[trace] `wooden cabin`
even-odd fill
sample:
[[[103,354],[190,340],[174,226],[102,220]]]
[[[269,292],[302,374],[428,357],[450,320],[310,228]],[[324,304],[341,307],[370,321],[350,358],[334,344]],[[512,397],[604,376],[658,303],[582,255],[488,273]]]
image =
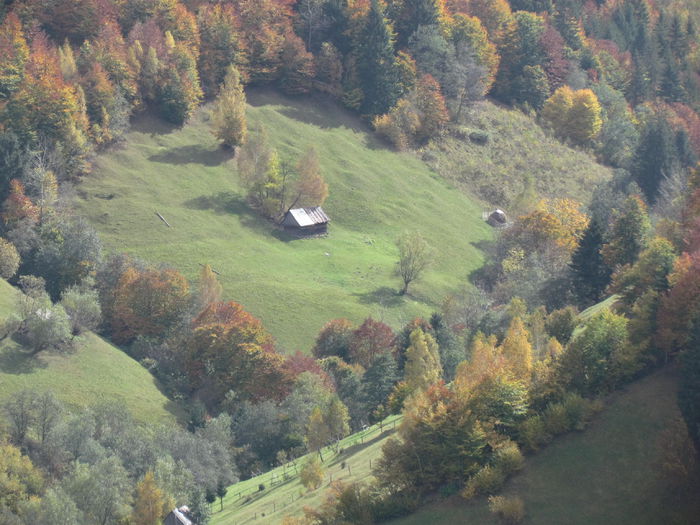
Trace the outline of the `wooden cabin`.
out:
[[[281,224],[286,231],[302,236],[309,235],[326,234],[328,228],[329,218],[320,206],[314,207],[290,209],[286,214]]]

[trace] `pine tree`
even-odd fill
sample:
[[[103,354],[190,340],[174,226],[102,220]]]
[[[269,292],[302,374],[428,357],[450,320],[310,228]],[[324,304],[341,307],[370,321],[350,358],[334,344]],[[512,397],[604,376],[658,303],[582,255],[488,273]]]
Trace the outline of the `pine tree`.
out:
[[[664,176],[670,176],[678,161],[676,148],[674,142],[674,136],[669,124],[663,116],[650,119],[643,128],[638,146],[636,150],[632,170],[632,174],[644,193],[647,200],[650,204],[654,204],[658,196],[660,186]]]
[[[405,47],[409,39],[420,26],[429,26],[434,25],[438,26],[445,23],[445,11],[444,0],[403,0],[401,11],[398,15],[397,27],[399,47]]]
[[[358,70],[364,95],[363,101],[360,108],[362,113],[369,116],[374,116],[383,114],[396,104],[400,94],[398,69],[395,62],[394,51],[394,41],[392,31],[378,0],[372,0],[371,6],[361,38],[359,45],[359,53]]]
[[[227,147],[234,148],[244,143],[247,137],[246,104],[246,98],[238,71],[232,64],[228,69],[218,97],[215,103],[212,119],[213,133]]]
[[[363,399],[368,412],[372,411],[377,407],[384,404],[388,398],[394,386],[395,382],[399,379],[396,361],[390,352],[383,352],[376,356],[369,368],[366,371],[362,378],[362,385]]]
[[[592,304],[598,301],[606,287],[610,283],[611,270],[604,260],[601,252],[603,244],[603,238],[601,228],[596,220],[591,220],[578,246],[573,254],[570,267],[575,291],[581,304]]]
[[[438,345],[430,334],[425,334],[420,328],[416,328],[410,335],[411,344],[406,351],[405,380],[411,390],[424,390],[433,384],[437,383],[441,378],[442,372]]]
[[[622,209],[616,212],[615,218],[608,235],[608,242],[602,247],[602,255],[607,265],[614,269],[615,267],[634,263],[642,249],[647,245],[649,232],[651,228],[646,205],[638,196],[630,196],[623,204]]]

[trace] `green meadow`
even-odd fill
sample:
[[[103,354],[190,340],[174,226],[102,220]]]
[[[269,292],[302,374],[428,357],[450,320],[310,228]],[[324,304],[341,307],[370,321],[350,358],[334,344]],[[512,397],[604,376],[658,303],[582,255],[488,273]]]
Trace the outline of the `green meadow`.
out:
[[[109,251],[131,253],[154,263],[162,263],[175,267],[196,283],[201,265],[209,263],[220,275],[226,299],[238,301],[265,324],[285,351],[309,350],[320,328],[330,319],[346,317],[357,323],[370,315],[397,327],[416,316],[426,316],[438,308],[446,295],[468,281],[469,274],[484,263],[480,245],[492,238],[492,232],[482,219],[482,206],[445,182],[413,154],[392,152],[380,143],[358,119],[333,103],[307,98],[291,99],[270,91],[249,92],[248,122],[251,129],[264,124],[282,159],[294,161],[312,144],[318,149],[323,173],[331,193],[323,208],[332,220],[327,238],[293,239],[249,208],[230,152],[220,148],[210,130],[208,109],[204,107],[181,129],[172,128],[149,116],[137,117],[124,147],[100,156],[95,171],[78,186],[77,211],[91,220]],[[396,239],[403,231],[419,231],[437,251],[433,266],[405,297],[397,296],[401,281],[393,274],[397,258]],[[170,223],[170,228],[156,216],[156,210]]]
[[[170,424],[184,419],[181,409],[160,391],[158,383],[148,371],[122,351],[93,333],[86,333],[74,351],[62,352],[41,352],[34,357],[8,337],[0,342],[0,403],[20,390],[29,389],[40,391],[52,391],[58,399],[71,408],[80,408],[106,401],[115,401],[123,403],[139,422]],[[0,322],[13,313],[17,291],[5,281],[0,278]]]

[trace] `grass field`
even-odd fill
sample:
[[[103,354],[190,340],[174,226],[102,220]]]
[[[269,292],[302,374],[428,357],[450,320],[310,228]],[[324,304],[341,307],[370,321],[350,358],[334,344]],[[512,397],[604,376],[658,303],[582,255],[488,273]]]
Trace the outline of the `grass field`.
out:
[[[541,525],[659,525],[686,525],[697,523],[700,515],[700,499],[677,491],[662,477],[659,467],[663,442],[663,431],[679,414],[676,402],[676,380],[673,370],[666,369],[633,384],[612,396],[606,408],[585,431],[559,438],[538,454],[527,459],[525,470],[506,485],[505,494],[518,495],[524,499],[527,515],[524,524]],[[485,500],[468,503],[456,498],[429,506],[409,517],[393,521],[391,525],[414,525],[499,524],[489,511]]]
[[[290,99],[266,90],[249,93],[248,125],[264,124],[283,159],[296,159],[311,143],[318,148],[323,173],[331,190],[324,208],[332,220],[328,237],[293,241],[247,206],[230,153],[219,148],[211,132],[205,107],[183,129],[174,129],[148,116],[136,119],[126,147],[100,157],[95,172],[78,187],[77,209],[96,226],[108,250],[130,252],[151,261],[172,265],[191,279],[197,279],[201,263],[209,263],[220,272],[226,299],[235,299],[260,318],[286,350],[308,350],[321,327],[332,318],[345,317],[357,322],[371,314],[396,327],[418,315],[427,315],[438,308],[445,295],[463,283],[484,261],[478,244],[491,238],[490,228],[482,221],[480,205],[446,183],[413,154],[396,154],[380,145],[359,120],[334,104],[312,99]],[[404,298],[397,295],[400,280],[392,274],[398,254],[394,241],[401,232],[419,230],[437,250],[434,265]],[[170,229],[155,216],[156,209],[173,225]]]
[[[340,442],[338,455],[329,448],[323,451],[325,472],[323,485],[315,491],[307,491],[301,484],[298,478],[298,473],[308,456],[296,460],[295,465],[289,464],[229,487],[222,512],[218,501],[212,507],[214,511],[210,525],[240,525],[251,523],[278,524],[285,516],[300,515],[305,506],[316,508],[322,503],[328,491],[329,484],[333,481],[355,482],[370,478],[372,462],[381,457],[381,449],[387,438],[393,434],[401,416],[391,416],[384,421],[382,427],[375,425],[348,437]],[[265,484],[265,491],[259,491],[259,484]]]
[[[40,391],[50,390],[65,404],[73,408],[88,406],[104,401],[118,401],[127,406],[137,420],[146,423],[171,423],[181,416],[181,410],[159,390],[157,382],[147,370],[123,352],[96,335],[89,332],[74,352],[63,353],[41,352],[35,357],[30,356],[19,345],[8,339],[0,341],[0,403],[16,392],[28,388]],[[0,278],[0,320],[7,317],[14,309],[14,298],[18,292],[5,281]]]
[[[494,205],[503,207],[506,212],[512,211],[511,205],[520,198],[526,188],[530,188],[529,193],[545,197],[572,197],[584,203],[589,201],[596,182],[611,178],[611,170],[598,164],[590,154],[567,147],[554,138],[547,135],[533,119],[520,111],[484,101],[470,108],[465,118],[465,124],[440,142],[428,145],[422,153],[426,161],[444,177],[456,185]],[[473,131],[488,132],[488,141],[484,144],[474,143],[467,136]]]

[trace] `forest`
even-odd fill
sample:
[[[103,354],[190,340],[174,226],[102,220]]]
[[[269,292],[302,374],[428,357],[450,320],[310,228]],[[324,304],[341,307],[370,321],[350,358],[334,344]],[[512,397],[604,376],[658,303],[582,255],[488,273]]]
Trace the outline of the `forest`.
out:
[[[168,398],[183,408],[176,424],[144,424],[121,403],[86,399],[82,407],[69,406],[49,390],[26,388],[3,399],[0,431],[0,522],[11,525],[60,523],[154,525],[176,506],[188,505],[192,523],[205,525],[232,484],[311,453],[301,473],[304,486],[315,491],[327,446],[390,415],[403,414],[399,430],[384,445],[370,483],[336,484],[324,505],[284,519],[287,525],[373,524],[404,516],[438,495],[460,494],[466,500],[489,496],[493,512],[512,524],[526,518],[521,501],[497,493],[530,457],[562,434],[585,429],[605,404],[606,396],[665,366],[677,371],[682,420],[668,444],[686,486],[697,482],[696,452],[700,447],[700,17],[693,1],[601,0],[13,0],[0,7],[0,275],[19,291],[0,323],[0,345],[14,345],[30,358],[75,353],[95,332],[147,368]],[[292,97],[319,96],[356,114],[386,149],[423,158],[452,138],[480,145],[494,139],[488,131],[468,128],[486,100],[520,112],[552,137],[610,169],[611,176],[592,187],[585,203],[568,195],[540,196],[531,185],[512,199],[485,186],[465,189],[487,207],[507,206],[508,224],[482,245],[486,262],[427,316],[392,325],[368,313],[361,321],[327,318],[312,347],[288,352],[238,298],[226,296],[218,270],[205,263],[194,281],[171,263],[105,249],[97,227],[75,210],[82,184],[99,174],[101,157],[126,146],[133,121],[144,114],[180,128],[206,107],[211,133],[231,158],[247,204],[261,220],[276,225],[290,208],[322,205],[332,194],[319,161],[328,153],[311,145],[294,159],[282,156],[264,128],[246,120],[246,92],[268,88]],[[433,265],[440,248],[419,232],[396,232],[396,297],[408,296]]]

